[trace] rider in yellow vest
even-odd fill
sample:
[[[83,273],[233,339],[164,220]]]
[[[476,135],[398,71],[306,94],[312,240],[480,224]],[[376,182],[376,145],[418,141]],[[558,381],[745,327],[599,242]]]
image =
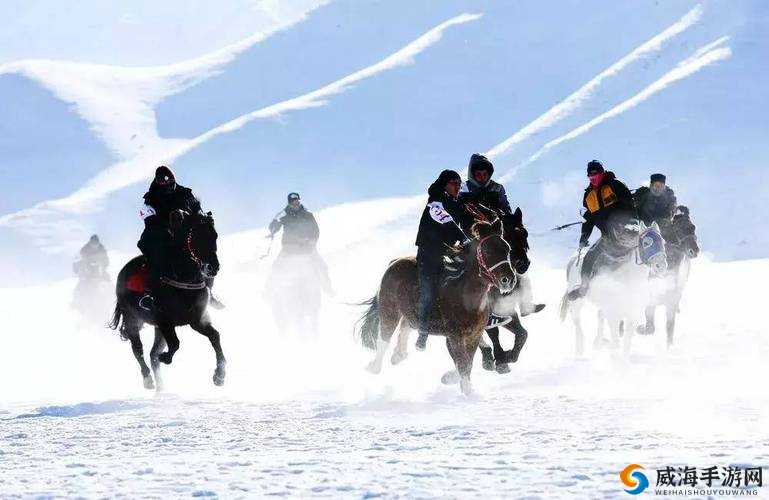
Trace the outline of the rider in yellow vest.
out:
[[[632,194],[625,184],[618,180],[613,172],[605,170],[600,161],[592,159],[587,166],[587,174],[590,184],[586,189],[583,198],[583,205],[585,209],[580,241],[580,247],[588,247],[589,239],[594,227],[598,227],[602,238],[611,238],[606,226],[610,214],[619,211],[626,211],[633,217],[637,217],[637,214]],[[582,286],[570,293],[571,298],[582,296],[586,291],[588,282],[592,276],[595,262],[600,252],[599,245],[595,245],[585,253],[581,268]]]

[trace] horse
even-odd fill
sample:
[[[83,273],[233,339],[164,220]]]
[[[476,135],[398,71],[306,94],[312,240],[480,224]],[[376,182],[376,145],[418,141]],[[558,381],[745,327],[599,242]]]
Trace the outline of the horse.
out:
[[[454,383],[458,379],[462,393],[469,396],[473,391],[470,378],[474,356],[488,319],[491,306],[490,289],[496,288],[503,294],[510,294],[517,283],[517,275],[510,260],[510,246],[504,239],[502,221],[498,219],[492,223],[481,221],[474,223],[471,229],[473,238],[468,248],[462,255],[464,266],[460,273],[449,278],[440,290],[433,310],[427,320],[430,334],[446,336],[446,345],[456,369],[445,374],[442,378],[443,384]],[[393,333],[399,329],[398,345],[390,360],[394,365],[405,359],[409,331],[417,326],[417,310],[418,284],[416,260],[413,256],[392,261],[383,276],[377,294],[364,304],[369,306],[362,318],[358,333],[363,347],[377,352],[374,359],[367,367],[369,371],[376,374],[381,371],[383,359]]]
[[[664,241],[656,221],[649,228],[642,222],[623,213],[614,213],[607,222],[608,233],[598,241],[596,251],[601,251],[595,263],[594,272],[586,296],[572,299],[568,288],[561,301],[560,316],[562,322],[570,312],[576,333],[576,355],[581,356],[584,351],[584,337],[581,325],[581,311],[586,299],[592,302],[606,319],[611,335],[610,345],[613,349],[619,347],[619,338],[622,331],[624,355],[629,353],[632,336],[640,319],[641,311],[648,302],[650,291],[650,276],[661,276],[667,271],[667,262]],[[571,281],[580,274],[581,252],[568,261],[567,279]]]
[[[655,285],[650,304],[646,307],[645,312],[646,324],[638,327],[638,333],[650,335],[655,332],[655,310],[657,306],[664,306],[666,311],[667,346],[671,347],[673,343],[675,324],[681,298],[688,279],[690,268],[690,260],[697,257],[700,251],[695,232],[696,227],[691,221],[688,208],[684,206],[677,206],[677,212],[669,225],[663,226],[662,234],[665,240],[668,268],[666,272]]]
[[[285,253],[283,252],[275,260],[265,291],[265,297],[270,304],[276,325],[287,331],[292,335],[298,337],[314,337],[318,332],[321,301],[321,282],[320,271],[314,252],[301,252]]]
[[[187,325],[210,340],[216,356],[216,366],[213,377],[214,385],[224,385],[226,362],[221,346],[219,333],[212,325],[207,310],[210,299],[207,281],[213,278],[218,270],[218,260],[216,256],[216,245],[217,235],[211,214],[188,214],[180,209],[171,213],[172,244],[169,250],[171,277],[162,277],[160,285],[152,291],[155,307],[148,309],[139,304],[147,290],[148,263],[144,256],[135,257],[122,268],[117,278],[116,289],[117,302],[110,326],[114,330],[120,329],[121,338],[130,341],[133,353],[140,367],[145,389],[156,388],[144,358],[140,332],[145,323],[155,326],[154,342],[150,353],[150,360],[158,391],[163,387],[159,369],[160,363],[171,364],[174,354],[179,350],[179,341],[175,327]]]
[[[528,332],[522,325],[518,311],[522,299],[521,286],[525,278],[523,274],[528,270],[530,263],[527,253],[529,249],[528,240],[528,232],[523,225],[522,212],[519,207],[511,214],[493,213],[481,205],[473,207],[467,207],[473,212],[473,208],[486,213],[484,219],[488,220],[495,215],[502,219],[504,240],[511,246],[510,261],[519,278],[512,294],[504,296],[496,289],[491,290],[492,312],[499,316],[508,317],[507,321],[496,326],[486,328],[486,334],[491,341],[492,347],[481,336],[480,347],[482,358],[482,367],[487,370],[496,371],[501,374],[510,372],[509,363],[515,363],[528,337]],[[507,351],[503,349],[499,339],[499,327],[502,327],[516,335],[513,348]]]

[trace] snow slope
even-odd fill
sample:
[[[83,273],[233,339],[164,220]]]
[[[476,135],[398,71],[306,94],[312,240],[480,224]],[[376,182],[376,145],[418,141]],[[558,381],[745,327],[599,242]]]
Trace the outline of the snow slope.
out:
[[[269,262],[256,259],[265,250],[264,229],[224,238],[221,253],[225,267],[217,286],[229,309],[213,313],[229,363],[227,385],[220,389],[212,386],[213,355],[205,339],[184,328],[180,353],[165,371],[166,394],[144,391],[130,348],[109,330],[78,330],[66,305],[73,283],[0,291],[7,352],[15,352],[0,368],[4,384],[0,406],[0,490],[5,495],[49,495],[248,496],[272,494],[356,497],[376,495],[445,496],[617,497],[622,494],[617,472],[631,462],[651,468],[668,465],[769,464],[766,340],[759,283],[769,278],[769,260],[717,263],[704,259],[696,260],[682,306],[676,347],[668,352],[662,335],[635,338],[632,357],[626,361],[605,351],[590,351],[584,359],[573,359],[574,339],[569,325],[557,322],[556,308],[565,283],[562,270],[533,251],[535,293],[549,304],[542,314],[525,320],[530,340],[511,374],[502,376],[476,368],[473,379],[480,396],[467,400],[456,387],[441,387],[439,377],[451,364],[441,340],[431,339],[427,353],[414,353],[399,367],[386,366],[382,376],[373,376],[362,370],[370,357],[352,337],[352,326],[361,309],[345,304],[370,297],[388,260],[411,251],[415,212],[422,200],[400,199],[339,206],[318,214],[326,233],[321,246],[340,297],[324,304],[322,333],[317,341],[287,338],[275,327],[263,304],[261,287]],[[388,214],[377,222],[360,215],[373,211]],[[358,228],[354,237],[342,221]]]

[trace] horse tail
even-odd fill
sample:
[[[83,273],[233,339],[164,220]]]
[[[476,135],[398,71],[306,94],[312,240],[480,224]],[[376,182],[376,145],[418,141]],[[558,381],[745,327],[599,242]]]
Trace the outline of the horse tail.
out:
[[[564,322],[567,316],[569,309],[569,300],[568,293],[565,293],[562,298],[560,303],[559,316],[560,322]]]
[[[119,328],[124,315],[124,311],[120,302],[120,299],[116,303],[115,309],[113,313],[111,321],[108,324],[109,328],[116,330]]]
[[[379,314],[379,302],[377,294],[370,299],[359,304],[361,306],[368,306],[368,308],[360,318],[357,325],[356,332],[360,339],[363,347],[371,350],[375,350],[377,345],[377,338],[379,334],[380,321]]]

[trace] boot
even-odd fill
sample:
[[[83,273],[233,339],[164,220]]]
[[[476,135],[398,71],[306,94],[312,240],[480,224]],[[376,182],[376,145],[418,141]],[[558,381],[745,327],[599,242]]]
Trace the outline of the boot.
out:
[[[215,309],[220,310],[225,309],[226,306],[214,295],[213,291],[209,288],[209,304]]]
[[[519,276],[521,298],[519,307],[522,318],[530,314],[537,313],[544,309],[545,304],[535,304],[533,303],[531,282],[527,275],[525,274]]]
[[[420,330],[418,333],[418,337],[415,346],[418,351],[425,351],[426,349],[426,345],[428,337],[428,333],[424,332]]]

